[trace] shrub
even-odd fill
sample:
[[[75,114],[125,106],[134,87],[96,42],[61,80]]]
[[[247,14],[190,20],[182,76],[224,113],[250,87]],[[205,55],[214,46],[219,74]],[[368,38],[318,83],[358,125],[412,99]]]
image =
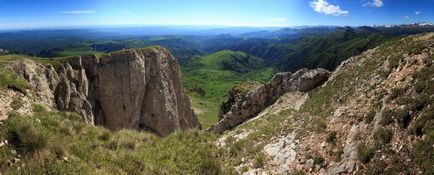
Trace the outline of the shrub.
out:
[[[426,86],[425,82],[421,81],[417,82],[414,86],[414,88],[417,93],[422,93]]]
[[[359,144],[357,147],[357,154],[360,161],[365,164],[368,163],[369,163],[369,161],[373,158],[374,154],[374,149],[369,148],[364,144]]]
[[[376,111],[372,109],[372,110],[369,111],[365,116],[365,121],[368,125],[370,123],[374,120],[376,113]]]
[[[264,165],[264,157],[261,155],[257,155],[259,156],[256,156],[253,162],[254,169],[255,168],[262,168]]]
[[[315,166],[316,165],[320,165],[321,166],[325,163],[325,159],[320,155],[315,155],[313,158]]]
[[[24,154],[30,155],[34,155],[38,156],[41,152],[47,148],[48,142],[47,134],[42,130],[40,124],[36,122],[31,122],[27,120],[20,120],[20,117],[14,117],[7,122],[7,135],[8,139],[13,145],[19,151]]]
[[[408,108],[404,108],[406,109],[400,110],[398,111],[397,114],[396,118],[401,128],[407,128],[411,121],[411,114],[410,116]]]
[[[341,157],[343,154],[344,153],[342,148],[339,148],[337,152],[336,153],[334,160],[336,162],[340,162],[341,161]]]
[[[333,131],[331,132],[329,132],[326,137],[326,141],[330,143],[336,142],[335,141],[336,138],[337,132]]]
[[[393,88],[391,91],[389,98],[389,100],[393,100],[400,96],[404,95],[406,91],[406,89],[404,88]]]
[[[13,110],[17,110],[21,108],[22,106],[23,108],[23,103],[22,99],[18,97],[19,98],[14,98],[11,104],[11,106]]]
[[[396,112],[393,110],[389,110],[391,109],[383,111],[382,116],[380,122],[380,124],[384,126],[393,123],[394,119],[395,115],[396,117]]]
[[[380,128],[379,130],[374,133],[374,138],[377,142],[378,143],[384,145],[382,144],[386,144],[390,142],[393,136],[393,133],[389,130],[384,128]]]
[[[414,103],[414,109],[417,109],[415,110],[420,111],[428,105],[429,101],[429,95],[428,95],[424,93],[422,94],[421,94],[415,98]]]
[[[431,108],[429,108],[423,111],[416,120],[412,128],[413,133],[419,136],[430,133],[430,132],[434,132],[434,106],[431,105]]]
[[[104,141],[108,141],[111,137],[111,132],[107,131],[105,131],[99,135],[98,138],[99,140]]]
[[[427,135],[427,139],[421,140],[417,142],[413,145],[412,152],[411,152],[414,158],[414,166],[421,170],[426,174],[434,174],[434,146],[433,148],[434,142],[434,132]]]

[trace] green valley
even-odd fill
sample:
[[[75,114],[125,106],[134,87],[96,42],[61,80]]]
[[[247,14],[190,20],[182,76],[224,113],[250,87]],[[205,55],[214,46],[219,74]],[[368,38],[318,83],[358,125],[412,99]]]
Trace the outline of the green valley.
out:
[[[262,59],[241,52],[237,52],[228,50],[224,50],[206,56],[193,58],[183,69],[183,79],[184,85],[189,92],[190,98],[202,124],[206,128],[217,122],[218,117],[217,117],[220,104],[225,100],[227,92],[236,85],[242,82],[250,81],[267,82],[272,77],[275,72],[274,68],[267,67]]]

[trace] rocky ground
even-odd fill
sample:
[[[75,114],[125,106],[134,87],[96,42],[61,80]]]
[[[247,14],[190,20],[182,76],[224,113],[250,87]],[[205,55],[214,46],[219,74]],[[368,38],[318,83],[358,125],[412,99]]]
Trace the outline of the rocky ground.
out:
[[[432,164],[434,159],[430,156],[434,153],[433,133],[427,125],[420,126],[422,122],[433,122],[434,68],[434,34],[430,33],[410,37],[381,46],[349,59],[340,65],[327,82],[319,88],[307,93],[296,92],[287,94],[252,120],[241,125],[230,131],[225,132],[216,144],[221,147],[226,148],[234,161],[235,170],[241,174],[289,174],[294,173],[327,174],[430,174],[433,170]],[[426,163],[418,164],[421,160]]]

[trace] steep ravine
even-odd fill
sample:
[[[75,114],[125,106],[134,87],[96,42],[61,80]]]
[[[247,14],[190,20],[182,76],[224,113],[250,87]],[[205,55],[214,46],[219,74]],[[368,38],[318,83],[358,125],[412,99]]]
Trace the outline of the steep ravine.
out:
[[[121,51],[104,55],[98,58],[92,55],[69,58],[61,63],[56,71],[52,65],[46,66],[37,64],[30,60],[23,60],[16,63],[11,66],[14,71],[29,81],[38,96],[47,105],[65,111],[76,112],[86,117],[86,121],[91,124],[102,125],[112,130],[130,129],[151,131],[160,135],[167,135],[174,131],[190,128],[201,128],[200,124],[190,106],[190,102],[181,84],[180,77],[181,72],[178,63],[168,50],[161,47],[150,47],[150,48]]]

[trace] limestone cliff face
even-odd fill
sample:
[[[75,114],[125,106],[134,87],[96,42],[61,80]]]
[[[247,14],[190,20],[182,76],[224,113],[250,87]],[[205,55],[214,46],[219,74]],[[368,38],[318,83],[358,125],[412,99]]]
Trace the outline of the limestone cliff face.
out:
[[[262,85],[253,83],[241,85],[232,89],[229,93],[228,99],[221,107],[219,114],[220,122],[208,129],[213,132],[221,133],[234,127],[249,119],[254,117],[266,108],[275,103],[278,98],[284,94],[291,91],[297,91],[306,92],[320,85],[326,81],[330,75],[330,72],[324,69],[317,69],[313,70],[303,69],[293,74],[288,72],[275,75],[269,83]]]
[[[57,71],[51,66],[45,67],[28,60],[19,62],[14,67],[15,71],[31,82],[38,96],[46,101],[47,105],[63,110],[76,112],[84,116],[89,123],[102,125],[112,130],[128,129],[147,130],[154,132],[160,135],[167,135],[176,130],[191,128],[200,128],[200,125],[190,106],[190,102],[181,85],[180,68],[175,58],[166,49],[159,47],[121,51],[105,55],[99,58],[92,56],[75,57],[65,60]]]

